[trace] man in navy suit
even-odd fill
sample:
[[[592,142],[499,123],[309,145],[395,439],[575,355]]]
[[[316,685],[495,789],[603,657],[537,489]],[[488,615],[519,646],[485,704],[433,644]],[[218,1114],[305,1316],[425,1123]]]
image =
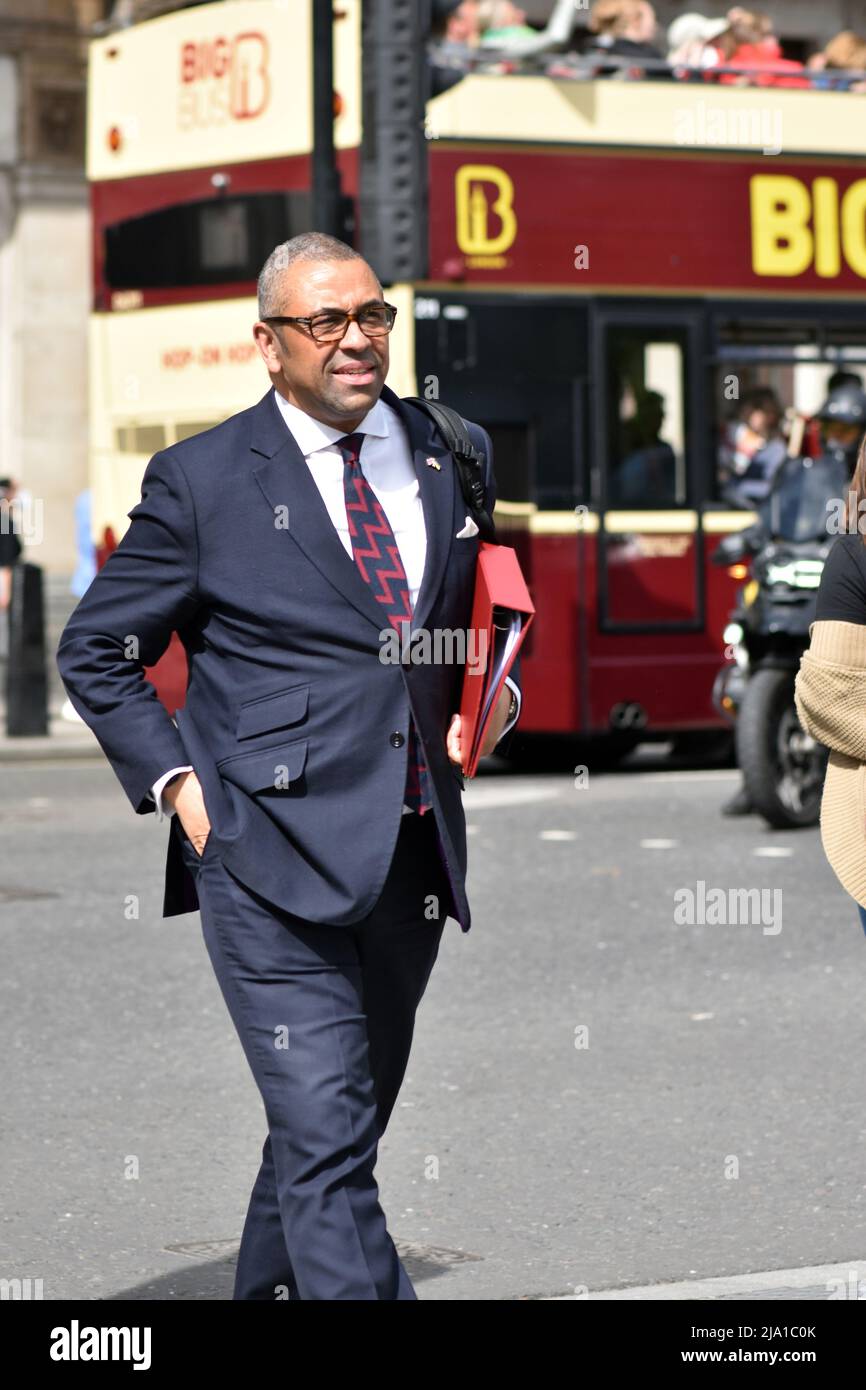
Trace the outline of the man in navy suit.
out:
[[[234,1292],[235,1299],[413,1299],[417,1297],[388,1234],[374,1176],[377,1148],[405,1074],[417,1008],[434,964],[446,915],[469,931],[459,709],[463,669],[458,661],[386,660],[394,633],[467,631],[479,541],[450,456],[428,418],[385,386],[394,313],[367,261],[333,237],[309,232],[274,249],[259,278],[259,320],[252,329],[273,386],[257,405],[152,457],[127,531],[63,630],[56,660],[72,704],[94,732],[137,813],[171,814],[163,912],[166,917],[199,908],[206,947],[265,1106],[269,1130],[243,1233]],[[185,646],[190,671],[186,702],[173,721],[142,674],[164,651],[175,629]],[[519,712],[519,686],[511,680],[499,701],[482,751],[490,752]],[[470,422],[471,437],[486,459],[486,509],[492,513],[495,497],[490,437]]]

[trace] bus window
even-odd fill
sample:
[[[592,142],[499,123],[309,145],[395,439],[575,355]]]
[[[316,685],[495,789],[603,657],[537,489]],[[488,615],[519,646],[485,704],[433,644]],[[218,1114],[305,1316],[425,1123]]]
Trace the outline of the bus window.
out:
[[[608,427],[607,506],[632,509],[664,509],[687,505],[688,494],[685,447],[686,430],[685,343],[679,335],[669,332],[651,333],[630,326],[610,328],[607,359],[609,423]]]
[[[821,450],[821,434],[814,417],[840,372],[854,381],[866,382],[866,336],[859,325],[823,322],[818,317],[810,323],[796,320],[779,321],[745,318],[717,323],[713,394],[718,409],[713,438],[712,499],[738,507],[755,508],[767,494],[780,467],[788,456],[816,456]]]
[[[115,429],[115,444],[118,452],[151,455],[164,448],[167,442],[165,426],[159,424],[138,426],[120,426]]]
[[[178,204],[108,226],[105,241],[105,279],[109,288],[165,289],[255,280],[264,261],[276,244],[310,228],[310,197],[308,193],[267,192]]]
[[[484,423],[492,441],[497,493],[499,498],[520,503],[528,502],[532,494],[531,483],[534,473],[534,431],[528,423],[515,424]]]
[[[485,427],[492,437],[498,497],[502,503],[518,504],[525,516],[527,504],[542,510],[572,511],[576,504],[589,501],[585,461],[584,404],[588,374],[587,349],[587,313],[585,305],[515,294],[461,295],[456,291],[418,295],[415,305],[415,352],[418,389],[423,392],[434,384],[441,400]]]
[[[175,442],[179,442],[210,429],[214,427],[219,423],[219,419],[209,419],[211,420],[186,421],[176,424],[174,432]]]

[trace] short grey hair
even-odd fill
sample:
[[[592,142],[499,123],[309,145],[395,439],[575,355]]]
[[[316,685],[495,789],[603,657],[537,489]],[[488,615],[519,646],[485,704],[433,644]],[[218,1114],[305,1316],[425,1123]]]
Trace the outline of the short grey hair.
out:
[[[322,262],[351,260],[355,259],[364,261],[363,257],[346,243],[328,234],[317,232],[307,232],[298,235],[278,245],[270,254],[261,270],[257,284],[259,319],[279,315],[283,307],[282,300],[281,274],[291,265],[301,260]]]

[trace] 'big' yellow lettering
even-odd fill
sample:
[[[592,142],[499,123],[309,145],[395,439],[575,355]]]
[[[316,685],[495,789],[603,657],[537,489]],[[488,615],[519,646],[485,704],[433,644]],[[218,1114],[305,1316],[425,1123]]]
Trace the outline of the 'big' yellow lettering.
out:
[[[508,174],[498,166],[469,164],[459,167],[455,176],[456,235],[459,249],[468,255],[492,255],[502,252],[512,245],[517,232],[517,219],[513,208],[514,196],[514,185]],[[492,235],[488,235],[488,212],[492,212],[499,221],[499,230]],[[493,184],[497,191],[495,199],[489,204],[482,184]]]
[[[796,277],[812,268],[820,278],[836,278],[841,274],[843,261],[859,277],[866,279],[866,178],[852,183],[841,198],[836,180],[826,176],[815,179],[810,186],[795,177],[786,175],[756,175],[750,181],[752,260],[754,273],[761,276]]]

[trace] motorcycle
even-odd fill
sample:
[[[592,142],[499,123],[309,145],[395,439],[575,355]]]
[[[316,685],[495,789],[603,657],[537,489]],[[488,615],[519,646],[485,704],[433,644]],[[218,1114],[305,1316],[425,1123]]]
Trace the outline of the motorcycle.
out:
[[[722,540],[713,556],[714,565],[747,567],[748,578],[723,636],[731,657],[716,678],[712,699],[720,715],[734,722],[737,760],[750,801],[770,825],[783,829],[817,824],[828,752],[800,726],[794,701],[794,684],[803,651],[809,646],[809,627],[815,619],[817,592],[826,559],[835,537],[827,532],[830,502],[844,496],[849,477],[836,460],[822,455],[821,459],[790,458],[782,467],[755,524]]]

